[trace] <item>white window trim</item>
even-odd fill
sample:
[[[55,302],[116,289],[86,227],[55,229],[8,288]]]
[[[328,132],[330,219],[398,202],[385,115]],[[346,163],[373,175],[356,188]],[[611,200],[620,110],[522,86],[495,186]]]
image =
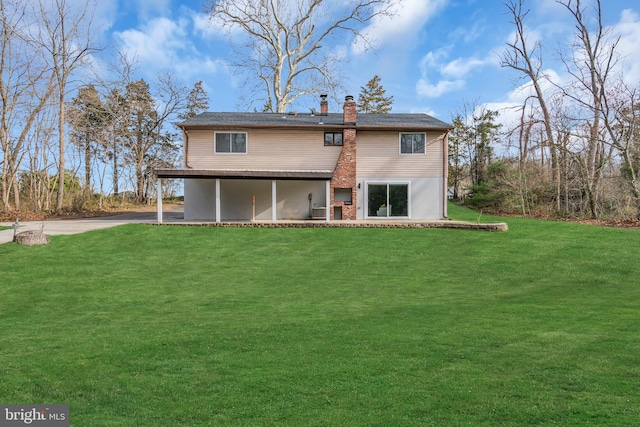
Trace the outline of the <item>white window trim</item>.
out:
[[[214,144],[214,154],[227,155],[247,155],[248,153],[249,140],[248,139],[248,133],[241,131],[214,131],[213,146]],[[216,144],[216,134],[245,134],[246,148],[245,152],[218,152]]]
[[[407,219],[411,219],[412,205],[411,181],[405,180],[372,179],[374,180],[364,180],[363,184],[364,186],[364,218],[368,220],[382,220]],[[385,217],[369,216],[368,196],[369,184],[377,185],[402,184],[407,184],[407,198],[408,196],[407,204],[408,216],[389,216]]]
[[[426,132],[400,132],[399,134],[398,141],[398,145],[399,155],[402,156],[417,156],[422,155],[426,156],[427,152],[427,136]],[[418,135],[416,134],[423,135],[424,135],[425,144],[425,148],[424,153],[403,153],[402,150],[402,135]]]

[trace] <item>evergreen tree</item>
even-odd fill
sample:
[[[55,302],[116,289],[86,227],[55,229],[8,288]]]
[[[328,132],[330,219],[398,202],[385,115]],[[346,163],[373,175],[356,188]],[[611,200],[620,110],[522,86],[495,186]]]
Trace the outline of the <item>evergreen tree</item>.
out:
[[[377,114],[385,114],[390,112],[392,108],[393,96],[389,97],[385,97],[386,91],[380,83],[381,79],[378,75],[375,75],[366,85],[361,87],[361,92],[359,96],[357,104],[358,112]]]
[[[72,128],[72,141],[84,151],[85,174],[85,191],[90,195],[91,181],[91,160],[94,154],[98,152],[102,143],[102,134],[107,118],[107,112],[100,95],[94,85],[90,84],[79,89],[76,96],[72,101],[71,107],[69,111],[68,120]]]
[[[107,121],[105,127],[106,136],[105,153],[106,158],[112,162],[113,193],[117,195],[119,191],[120,169],[122,168],[120,155],[124,147],[123,129],[126,112],[126,101],[124,95],[124,89],[112,88],[105,97],[105,107],[107,114]]]
[[[170,132],[168,126],[173,118],[177,118],[178,114],[187,110],[189,93],[187,88],[183,86],[170,75],[161,75],[158,79],[158,89],[152,94],[148,83],[143,79],[126,84],[123,96],[123,113],[119,120],[119,134],[123,141],[125,161],[135,169],[136,195],[137,201],[141,202],[147,199],[154,167],[166,167],[178,149],[177,141],[177,134]],[[201,93],[193,99],[202,99]],[[196,88],[191,93],[199,93]],[[193,111],[198,111],[194,106]]]
[[[202,86],[203,82],[202,79],[194,84],[193,89],[188,93],[186,101],[187,103],[185,112],[182,113],[177,117],[181,120],[185,120],[193,117],[205,111],[209,108],[209,99],[207,93]]]
[[[448,139],[448,157],[449,161],[448,176],[448,187],[452,190],[454,199],[458,199],[461,195],[461,191],[465,180],[469,164],[469,157],[466,143],[470,140],[471,129],[465,122],[461,115],[457,115],[453,120],[454,129],[450,133]]]
[[[144,172],[152,151],[161,139],[159,117],[155,108],[149,85],[144,79],[128,83],[126,86],[124,95],[125,113],[121,119],[119,132],[124,142],[125,156],[127,161],[135,167],[136,199],[140,202],[144,201],[145,178]]]

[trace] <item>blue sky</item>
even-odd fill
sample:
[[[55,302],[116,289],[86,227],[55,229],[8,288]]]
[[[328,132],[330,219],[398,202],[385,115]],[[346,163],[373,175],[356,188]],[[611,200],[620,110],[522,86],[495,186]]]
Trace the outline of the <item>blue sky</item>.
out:
[[[503,0],[403,0],[403,6],[394,20],[375,23],[364,30],[379,43],[376,52],[362,52],[346,38],[341,46],[329,46],[346,50],[344,73],[351,78],[346,83],[351,95],[357,96],[361,87],[377,73],[389,95],[394,95],[393,112],[425,112],[447,121],[467,103],[482,103],[493,109],[502,109],[521,101],[523,93],[517,90],[523,83],[514,72],[499,66],[499,55],[513,31]],[[172,72],[190,86],[202,79],[209,95],[211,111],[238,111],[237,94],[243,89],[229,66],[232,56],[227,37],[210,24],[202,7],[202,0],[100,0],[93,27],[99,30],[103,44],[136,56],[139,63],[139,76],[151,80],[161,71]],[[529,0],[528,5],[531,11],[527,22],[532,35],[542,42],[548,58],[548,72],[557,75],[560,80],[565,71],[555,59],[559,48],[567,46],[574,28],[569,15],[553,0]],[[624,57],[623,65],[628,82],[640,83],[640,5],[634,0],[603,0],[604,23],[616,34],[621,36],[620,52]],[[293,106],[302,111],[317,101],[307,99],[307,104]],[[341,107],[333,101],[329,111],[340,111]]]

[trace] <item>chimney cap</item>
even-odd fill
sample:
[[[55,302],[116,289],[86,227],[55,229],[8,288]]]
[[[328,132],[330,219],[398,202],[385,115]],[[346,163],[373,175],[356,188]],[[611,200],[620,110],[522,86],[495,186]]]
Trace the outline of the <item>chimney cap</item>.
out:
[[[352,100],[354,99],[352,95],[348,95],[345,97],[345,101],[348,102],[354,101]]]
[[[320,94],[320,98],[323,100],[327,100],[326,99],[328,95],[326,94]]]

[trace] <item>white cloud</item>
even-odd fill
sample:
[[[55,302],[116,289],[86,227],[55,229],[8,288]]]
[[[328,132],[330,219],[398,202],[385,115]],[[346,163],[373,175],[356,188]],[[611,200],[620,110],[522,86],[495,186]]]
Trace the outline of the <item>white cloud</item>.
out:
[[[185,82],[210,79],[217,75],[224,74],[229,74],[228,64],[225,60],[211,57],[206,53],[201,52],[192,34],[197,22],[191,18],[195,15],[191,11],[185,9],[182,17],[172,20],[163,17],[153,19],[139,28],[134,28],[113,34],[120,43],[120,51],[130,58],[135,58],[145,77],[152,78],[165,71],[172,73]]]
[[[464,77],[474,70],[474,69],[482,67],[488,64],[496,64],[497,61],[492,55],[485,59],[480,59],[475,57],[465,58],[459,58],[444,65],[441,69],[442,74],[448,76],[456,78],[460,78]]]
[[[417,94],[421,97],[433,98],[437,98],[444,94],[461,88],[465,86],[465,81],[458,79],[451,80],[446,78],[439,81],[434,85],[429,77],[430,74],[438,74],[442,76],[442,70],[444,61],[448,57],[448,52],[446,48],[442,48],[435,51],[428,52],[422,59],[419,64],[421,76],[415,85]]]
[[[433,51],[428,52],[422,59],[420,63],[420,68],[423,74],[427,72],[428,69],[433,68],[440,68],[443,61],[445,59],[448,57],[448,48],[440,48],[439,50]]]
[[[139,21],[145,21],[150,19],[155,16],[165,16],[170,9],[171,4],[171,0],[134,0],[132,6],[136,7],[137,14]]]
[[[184,19],[176,22],[170,20],[166,18],[157,18],[150,21],[140,29],[131,29],[120,32],[114,34],[121,42],[123,53],[130,57],[134,57],[146,64],[161,68],[170,66],[177,61],[176,50],[183,49],[190,44],[186,37],[185,28],[187,24]]]
[[[113,26],[117,17],[118,9],[118,5],[116,0],[104,0],[96,3],[96,7],[93,15],[92,28],[100,32],[106,32]]]
[[[624,75],[624,79],[627,83],[635,85],[640,81],[640,53],[637,48],[640,44],[640,15],[632,10],[627,9],[622,11],[619,22],[611,27],[613,35],[620,38],[617,46],[618,52],[621,56],[622,60],[620,64],[621,70]]]
[[[226,37],[226,36],[237,37],[244,37],[245,35],[244,30],[238,25],[225,25],[220,18],[212,18],[206,13],[202,13],[191,11],[190,15],[194,26],[194,33],[199,36],[206,39]]]
[[[398,4],[397,15],[392,18],[382,16],[378,16],[373,19],[371,24],[362,31],[362,35],[376,47],[391,43],[396,44],[399,42],[405,43],[414,38],[415,34],[422,30],[424,24],[447,4],[449,0],[404,0]],[[366,51],[365,46],[361,43],[353,43],[352,48],[353,54],[362,54]]]
[[[562,5],[556,0],[538,0],[535,2],[533,2],[533,6],[535,6],[537,14],[543,19],[550,19],[556,20],[560,17],[566,12],[566,8]]]
[[[211,22],[209,15],[202,13],[193,12],[192,16],[194,27],[194,32],[206,38],[209,37],[213,37],[217,36],[221,34],[219,27]]]
[[[449,33],[449,37],[454,40],[460,40],[465,43],[472,43],[483,35],[486,30],[485,25],[487,24],[479,22],[475,22],[472,28],[464,27],[459,27]]]
[[[210,76],[224,72],[228,72],[228,64],[224,61],[219,59],[201,58],[198,54],[190,57],[183,57],[179,63],[175,64],[174,69],[179,76],[184,79],[189,77],[193,80],[199,80],[206,76]]]
[[[430,98],[437,98],[446,93],[460,89],[464,87],[466,83],[464,80],[441,80],[435,85],[429,82],[428,78],[424,77],[419,79],[416,85],[416,91],[419,96]]]
[[[447,48],[442,48],[435,51],[428,52],[422,59],[420,63],[421,76],[416,85],[416,90],[419,96],[431,98],[436,98],[446,93],[461,89],[466,86],[466,81],[463,79],[476,69],[489,65],[495,65],[498,61],[495,55],[482,59],[476,57],[462,58],[458,58],[452,61],[446,62],[449,53]],[[430,76],[437,75],[441,78],[437,83],[433,84]]]

